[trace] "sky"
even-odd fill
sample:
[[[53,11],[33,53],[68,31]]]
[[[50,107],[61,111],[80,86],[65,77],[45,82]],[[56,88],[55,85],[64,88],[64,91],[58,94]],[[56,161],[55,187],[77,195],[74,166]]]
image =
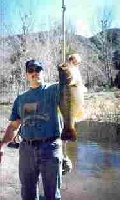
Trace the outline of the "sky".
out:
[[[62,0],[0,0],[0,24],[1,22],[0,34],[4,35],[9,34],[17,34],[21,33],[21,28],[22,26],[21,19],[24,19],[24,16],[27,15],[30,17],[27,20],[28,25],[30,25],[32,33],[41,30],[48,30],[53,27],[58,23],[62,25]],[[97,22],[101,21],[102,11],[105,9],[111,11],[111,26],[108,28],[120,28],[120,5],[119,0],[63,0],[66,7],[65,16],[65,23],[67,30],[73,28],[76,34],[86,36],[84,37],[89,37],[95,34],[100,31],[101,25]]]

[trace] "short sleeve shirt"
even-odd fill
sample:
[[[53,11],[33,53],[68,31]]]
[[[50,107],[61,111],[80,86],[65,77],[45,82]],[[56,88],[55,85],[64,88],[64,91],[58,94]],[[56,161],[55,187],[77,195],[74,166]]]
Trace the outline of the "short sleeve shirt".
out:
[[[20,134],[22,138],[33,139],[37,139],[47,137],[60,136],[62,129],[63,124],[62,123],[62,117],[59,110],[59,85],[57,84],[50,84],[52,85],[48,85],[40,86],[36,89],[31,88],[27,91],[17,97],[14,102],[10,118],[10,121],[14,121],[18,119],[22,120],[21,121],[21,127]]]

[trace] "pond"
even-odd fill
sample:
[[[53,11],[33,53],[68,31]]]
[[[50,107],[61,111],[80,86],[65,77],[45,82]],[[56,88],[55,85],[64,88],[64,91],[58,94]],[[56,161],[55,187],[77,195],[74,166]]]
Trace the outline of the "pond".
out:
[[[67,144],[67,153],[71,159],[73,163],[73,165],[76,169],[79,172],[85,175],[85,176],[89,176],[105,178],[105,176],[109,179],[115,177],[117,177],[117,173],[120,172],[120,144],[118,143],[101,143],[89,141],[83,142],[79,140],[76,142]]]
[[[63,192],[66,191],[63,194],[64,199],[69,199],[68,196],[75,200],[111,200],[109,199],[119,200],[120,198],[120,190],[119,192],[120,184],[120,144],[118,143],[107,143],[99,142],[101,143],[90,141],[83,141],[79,140],[76,142],[72,142],[67,144],[67,154],[71,160],[73,165],[73,169],[71,173],[70,173],[64,177],[63,178]]]

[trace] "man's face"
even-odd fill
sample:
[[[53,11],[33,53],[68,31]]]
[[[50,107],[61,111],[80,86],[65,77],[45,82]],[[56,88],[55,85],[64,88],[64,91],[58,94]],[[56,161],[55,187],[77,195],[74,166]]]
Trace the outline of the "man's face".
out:
[[[27,78],[30,82],[40,82],[42,78],[42,74],[43,70],[38,66],[30,66],[27,70],[26,74]]]

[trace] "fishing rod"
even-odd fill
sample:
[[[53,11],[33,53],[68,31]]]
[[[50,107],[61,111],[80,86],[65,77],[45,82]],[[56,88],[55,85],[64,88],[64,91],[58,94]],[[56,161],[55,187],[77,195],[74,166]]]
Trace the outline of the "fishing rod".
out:
[[[65,42],[66,44],[65,37],[65,15],[66,7],[64,3],[64,0],[62,0],[62,37],[63,35],[62,42],[62,59],[64,63],[66,58],[65,51]]]
[[[72,167],[72,163],[68,156],[67,155],[67,143],[66,139],[65,142],[63,139],[62,145],[63,151],[63,155],[62,170],[62,175],[64,175],[69,172],[71,171]],[[66,7],[64,3],[64,0],[62,0],[62,37],[63,35],[62,40],[62,60],[64,64],[66,60],[66,44],[65,29],[65,15]],[[66,178],[64,180],[66,184],[65,189],[68,189],[68,180],[66,175]]]
[[[64,0],[62,0],[62,61],[65,62],[66,58],[66,44],[65,29],[65,14],[66,8]],[[67,148],[66,144],[67,146],[67,141],[64,141],[63,144],[63,151],[64,157],[67,157]]]
[[[62,0],[62,60],[64,63],[66,59],[65,50],[65,46],[66,48],[65,43],[66,43],[65,38],[66,40],[65,33],[65,14],[66,8],[64,0]],[[66,146],[66,141],[64,141],[63,144],[63,153],[66,158],[67,154],[66,156],[67,152],[65,151],[67,151]]]

